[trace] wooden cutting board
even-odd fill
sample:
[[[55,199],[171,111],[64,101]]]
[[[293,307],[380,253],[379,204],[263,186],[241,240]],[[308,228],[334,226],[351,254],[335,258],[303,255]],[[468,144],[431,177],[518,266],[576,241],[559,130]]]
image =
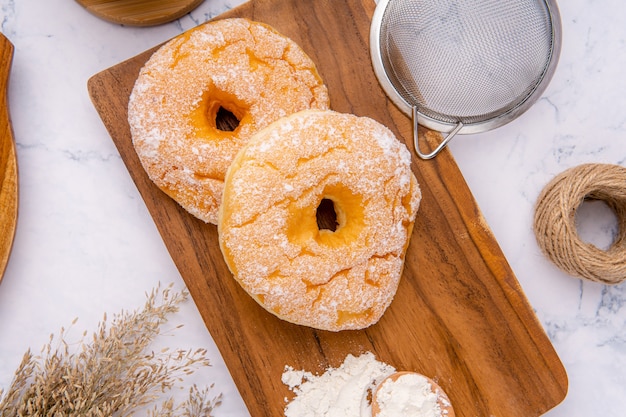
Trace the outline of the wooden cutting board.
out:
[[[563,367],[478,208],[451,155],[446,150],[432,161],[414,161],[413,167],[424,194],[406,259],[405,271],[395,299],[379,323],[363,331],[327,332],[294,325],[280,320],[265,311],[240,288],[227,269],[220,252],[216,227],[195,219],[155,187],[147,177],[132,146],[126,111],[128,99],[139,70],[154,48],[93,76],[88,83],[90,95],[142,196],[217,345],[252,416],[283,416],[285,400],[293,395],[280,381],[286,365],[316,373],[341,364],[347,355],[372,351],[377,358],[401,370],[415,370],[436,380],[449,395],[459,417],[536,417],[558,404],[567,394],[567,377]],[[369,26],[375,5],[372,0],[253,0],[219,17],[245,17],[270,24],[299,43],[315,62],[330,91],[333,110],[371,117],[390,127],[411,146],[411,122],[387,100],[371,68],[368,45]],[[439,134],[423,131],[431,144],[441,139]]]
[[[1,281],[9,259],[15,234],[18,210],[18,194],[17,161],[8,105],[7,90],[14,49],[12,44],[4,35],[0,34],[0,281]]]

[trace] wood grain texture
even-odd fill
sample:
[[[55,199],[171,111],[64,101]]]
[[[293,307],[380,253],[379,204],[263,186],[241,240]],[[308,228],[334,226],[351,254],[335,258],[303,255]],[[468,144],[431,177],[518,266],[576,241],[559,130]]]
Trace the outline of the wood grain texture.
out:
[[[241,289],[225,266],[219,247],[216,227],[196,220],[152,184],[143,170],[131,143],[126,107],[137,73],[154,48],[91,77],[88,86],[91,98],[127,166],[211,334],[219,348],[252,416],[283,416],[286,397],[293,395],[280,381],[285,365],[318,373],[341,364],[348,353],[374,352],[377,358],[401,370],[416,371],[434,379],[448,393],[458,417],[493,416],[536,417],[558,404],[567,394],[567,378],[564,369],[486,223],[450,153],[445,151],[432,161],[414,161],[413,167],[424,194],[407,254],[405,269],[396,297],[380,322],[363,331],[324,332],[284,322],[269,314]],[[219,17],[245,17],[270,24],[299,43],[315,62],[330,91],[332,109],[371,117],[386,125],[411,146],[411,123],[385,96],[374,75],[369,58],[369,24],[375,6],[371,0],[317,1],[285,0],[253,0]],[[425,130],[421,132],[431,145],[441,139],[441,135]]]
[[[18,204],[18,194],[17,163],[7,96],[8,84],[14,49],[12,44],[4,35],[0,34],[0,281],[1,281],[9,259],[16,229]]]
[[[136,26],[150,26],[157,25],[172,21],[188,13],[200,4],[205,0],[75,0],[93,14],[101,18],[114,23]]]

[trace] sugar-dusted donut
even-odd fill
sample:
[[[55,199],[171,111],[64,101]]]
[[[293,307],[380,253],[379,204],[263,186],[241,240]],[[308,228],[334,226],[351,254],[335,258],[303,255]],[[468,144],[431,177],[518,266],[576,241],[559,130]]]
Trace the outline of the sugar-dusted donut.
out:
[[[219,214],[218,229],[220,246],[226,262],[235,278],[247,292],[268,311],[289,322],[325,330],[361,329],[376,323],[390,304],[396,292],[403,268],[404,258],[421,197],[418,183],[410,168],[410,155],[405,145],[398,141],[391,131],[372,119],[333,111],[305,110],[279,120],[257,134],[238,153],[226,175],[224,196]],[[317,218],[321,206],[330,203],[336,216],[336,227],[320,227]]]
[[[142,164],[151,180],[161,189],[192,214],[206,222],[216,223],[225,172],[239,149],[257,131],[279,118],[303,109],[327,109],[329,105],[328,93],[312,61],[296,43],[267,25],[245,19],[233,18],[206,23],[176,37],[157,50],[140,71],[129,100],[128,117],[133,143]]]

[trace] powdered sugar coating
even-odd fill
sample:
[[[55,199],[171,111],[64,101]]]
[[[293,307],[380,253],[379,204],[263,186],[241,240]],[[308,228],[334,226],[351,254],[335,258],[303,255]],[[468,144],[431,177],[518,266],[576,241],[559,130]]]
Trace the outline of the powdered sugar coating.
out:
[[[410,154],[388,129],[372,119],[329,111],[306,110],[279,120],[260,132],[241,149],[228,171],[218,226],[221,247],[227,264],[242,287],[270,312],[290,322],[331,331],[364,328],[378,321],[394,297],[403,267],[404,256],[421,197],[417,181],[410,168]],[[319,230],[315,218],[317,208],[324,197],[334,202],[340,224],[336,231]]]
[[[152,181],[193,215],[207,222],[216,223],[219,204],[222,196],[224,175],[236,153],[255,132],[281,117],[308,108],[327,109],[329,105],[328,93],[312,61],[296,43],[264,24],[244,19],[226,19],[203,24],[171,40],[154,53],[141,70],[129,100],[128,116],[133,142],[141,162]],[[219,131],[208,113],[212,106],[224,108],[236,115],[240,122],[239,127],[232,132]]]

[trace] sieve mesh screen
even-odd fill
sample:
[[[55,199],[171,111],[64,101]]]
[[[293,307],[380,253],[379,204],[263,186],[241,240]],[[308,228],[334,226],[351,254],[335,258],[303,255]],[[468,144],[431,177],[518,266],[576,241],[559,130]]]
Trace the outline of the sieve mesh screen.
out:
[[[421,114],[448,123],[462,122],[468,124],[481,122],[503,114],[520,105],[530,96],[541,81],[550,63],[553,45],[550,11],[544,1],[530,0],[503,1],[499,0],[459,0],[455,1],[396,0],[388,2],[381,21],[379,44],[383,67],[394,87],[407,103],[417,106]]]

